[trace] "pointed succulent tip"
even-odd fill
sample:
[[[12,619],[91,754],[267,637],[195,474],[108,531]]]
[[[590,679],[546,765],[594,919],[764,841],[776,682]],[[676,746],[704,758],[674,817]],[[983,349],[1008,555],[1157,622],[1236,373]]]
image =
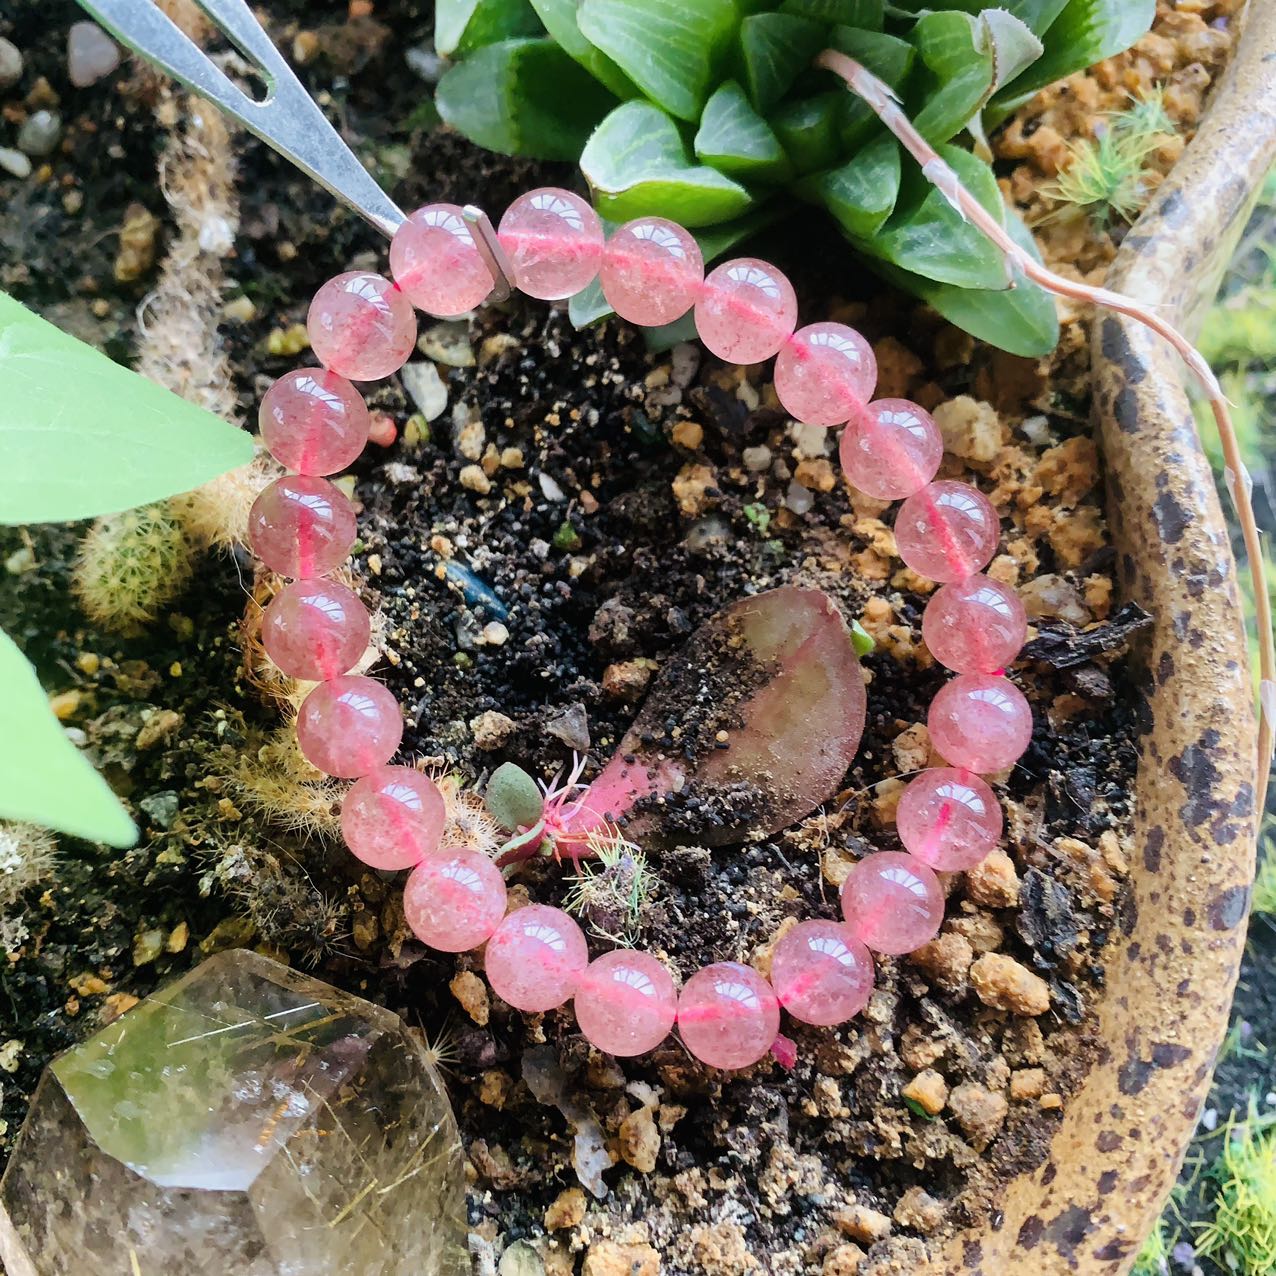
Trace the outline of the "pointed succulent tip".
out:
[[[875,640],[864,628],[859,621],[852,621],[850,627],[852,644],[857,656],[861,658],[871,653],[875,647]]]

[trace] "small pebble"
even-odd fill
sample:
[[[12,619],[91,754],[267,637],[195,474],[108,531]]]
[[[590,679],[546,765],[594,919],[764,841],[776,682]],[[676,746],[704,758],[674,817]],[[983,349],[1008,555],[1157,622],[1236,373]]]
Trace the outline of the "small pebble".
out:
[[[744,448],[742,458],[746,469],[753,473],[763,472],[771,465],[772,455],[770,448],[764,445]]]
[[[422,332],[417,342],[417,348],[426,358],[453,367],[473,367],[476,362],[474,352],[470,344],[468,326],[464,321],[445,321],[431,326]]]
[[[405,365],[400,373],[404,388],[414,404],[428,423],[435,420],[447,406],[448,392],[433,362],[419,361]]]
[[[445,67],[444,59],[426,43],[408,49],[404,55],[405,61],[410,70],[428,85],[435,85],[440,78]]]
[[[24,61],[22,53],[13,43],[6,39],[0,37],[0,91],[6,90],[12,87],[21,79],[24,68]]]
[[[72,85],[82,88],[89,86],[114,71],[120,62],[120,49],[95,22],[88,21],[74,23],[69,29],[67,45],[68,74]]]
[[[502,622],[493,621],[485,625],[482,630],[482,640],[486,645],[495,646],[503,646],[509,639],[509,630]]]
[[[802,515],[810,511],[813,505],[813,498],[810,491],[794,480],[790,482],[785,499],[785,504],[788,509],[795,514]]]
[[[13,176],[20,179],[24,179],[32,173],[32,165],[29,157],[18,150],[10,148],[0,148],[0,167]]]
[[[17,141],[19,149],[29,156],[40,158],[48,156],[55,150],[62,133],[62,119],[55,111],[41,110],[30,115],[19,130]]]

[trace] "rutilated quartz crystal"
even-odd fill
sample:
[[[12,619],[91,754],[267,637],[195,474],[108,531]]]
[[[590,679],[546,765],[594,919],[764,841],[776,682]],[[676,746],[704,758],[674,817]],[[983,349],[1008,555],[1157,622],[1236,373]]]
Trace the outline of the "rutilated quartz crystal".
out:
[[[246,950],[220,953],[53,1062],[43,1076],[0,1189],[0,1260],[13,1276],[330,1276],[464,1276],[468,1273],[461,1151],[456,1125],[442,1085],[421,1046],[396,1015]]]

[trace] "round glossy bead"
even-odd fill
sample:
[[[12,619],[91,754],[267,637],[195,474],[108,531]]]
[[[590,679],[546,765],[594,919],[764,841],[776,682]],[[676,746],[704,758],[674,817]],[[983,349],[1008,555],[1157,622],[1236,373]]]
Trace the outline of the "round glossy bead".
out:
[[[911,496],[925,487],[937,471],[943,455],[942,436],[931,415],[914,403],[903,399],[887,398],[873,401],[863,409],[854,411],[840,438],[839,455],[845,475],[853,487],[876,499],[895,500]]]
[[[696,1058],[711,1066],[729,1069],[745,1068],[763,1058],[771,1048],[779,1031],[779,1003],[769,983],[752,967],[725,961],[701,969],[688,980],[679,997],[677,1022],[684,1044]]]
[[[1003,822],[1002,811],[990,787],[974,773],[950,768],[934,768],[922,772],[909,782],[899,801],[896,819],[899,836],[906,849],[937,871],[963,871],[980,863],[997,845],[1001,836]]]
[[[673,322],[691,309],[704,278],[703,256],[693,236],[679,225],[662,218],[648,217],[628,222],[614,232],[604,247],[599,277],[605,300],[622,319],[645,326],[657,326]]]
[[[781,1004],[797,1019],[814,1025],[831,1026],[853,1019],[867,1004],[874,986],[874,970],[871,955],[864,945],[852,937],[846,927],[831,921],[812,920],[799,923],[775,943],[772,954],[771,984]]]
[[[1032,731],[1031,710],[1021,691],[1004,676],[981,674],[963,674],[954,678],[942,688],[932,701],[928,716],[928,728],[933,745],[950,765],[983,774],[997,773],[1010,767],[1020,758],[1030,743]]]
[[[286,374],[274,382],[263,397],[259,411],[259,431],[266,448],[284,466],[305,475],[326,475],[341,471],[357,458],[367,443],[370,429],[370,416],[361,395],[348,380],[325,368],[300,368]]]
[[[562,1005],[571,998],[588,963],[587,945],[583,934],[574,920],[562,910],[542,905],[531,905],[515,910],[504,919],[488,941],[484,959],[486,972],[493,991],[513,1007],[528,1012],[544,1012]]]
[[[347,498],[328,480],[316,477],[287,475],[276,480],[259,494],[249,512],[248,535],[253,551],[269,569],[284,577],[303,578],[322,576],[338,568],[348,556],[356,534],[355,514]]]
[[[498,238],[512,264],[516,285],[528,295],[545,300],[558,300],[570,297],[588,285],[599,272],[605,237],[600,219],[588,203],[568,190],[541,187],[517,198],[506,211],[499,224]]]
[[[990,501],[972,485],[954,481],[937,481],[929,484],[903,502],[896,519],[895,534],[899,553],[906,565],[921,575],[937,582],[960,581],[983,569],[996,552],[1000,531],[998,516]]]
[[[446,822],[445,802],[437,786],[427,775],[407,766],[378,766],[358,780],[346,794],[341,807],[341,830],[347,846],[358,859],[378,869],[395,870],[412,867],[439,847]]]
[[[332,776],[354,778],[366,775],[389,760],[398,748],[403,732],[402,715],[394,695],[382,684],[364,676],[346,675],[317,684],[302,703],[296,721],[298,744],[303,755],[319,770]]]
[[[928,601],[923,615],[922,634],[928,648],[937,661],[958,673],[991,673],[1003,670],[1013,662],[1023,645],[1026,635],[1026,618],[1024,606],[1013,589],[984,575],[975,575],[966,580],[943,585]]]
[[[574,995],[574,1007],[578,1025],[586,1038],[599,1049],[612,1055],[626,1057],[641,1054],[655,1048],[668,1035],[676,1017],[677,995],[672,978],[662,963],[649,954],[626,949],[607,952],[591,962],[581,977]]]
[[[853,865],[841,889],[841,904],[846,924],[853,937],[875,952],[892,955],[911,952],[935,937],[944,918],[944,894],[934,871],[914,855],[897,852],[877,852],[868,855]]]
[[[875,385],[877,372],[875,356],[867,340],[852,328],[836,322],[822,322],[802,327],[784,344],[777,357],[774,372],[775,390],[785,410],[800,422],[822,426],[838,425],[848,420],[858,408],[869,400]]]
[[[283,588],[270,602],[263,615],[261,635],[266,652],[277,667],[290,677],[316,681],[331,679],[347,672],[358,662],[369,644],[370,620],[367,610],[354,592],[342,585],[321,578],[294,581]]]
[[[395,233],[389,251],[391,274],[412,304],[431,315],[449,317],[460,315],[480,305],[493,289],[492,275],[479,252],[469,225],[465,220],[459,206],[437,202],[414,211]]]
[[[380,379],[398,370],[407,361],[416,340],[416,319],[411,303],[403,291],[380,274],[353,270],[335,277],[321,286],[310,305],[307,327],[313,352],[324,365],[340,375],[358,381]]]
[[[707,276],[695,308],[695,323],[702,342],[712,353],[723,359],[742,364],[759,362],[776,354],[793,332],[797,317],[796,295],[789,280],[773,266],[759,259],[741,258],[721,264]]]
[[[507,891],[501,872],[487,855],[468,847],[451,847],[428,852],[413,869],[405,884],[403,900],[405,920],[416,937],[429,947],[444,952],[462,952],[480,945],[493,935],[505,915]]]

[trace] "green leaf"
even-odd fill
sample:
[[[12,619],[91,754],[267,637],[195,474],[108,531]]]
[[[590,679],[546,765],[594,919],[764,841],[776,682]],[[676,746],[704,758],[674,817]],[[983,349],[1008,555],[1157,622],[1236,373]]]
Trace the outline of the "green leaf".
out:
[[[807,18],[832,25],[839,25],[877,31],[882,30],[884,15],[884,0],[783,0],[779,12]]]
[[[513,830],[534,825],[540,820],[544,804],[543,795],[530,775],[515,764],[507,762],[496,769],[488,781],[484,794],[484,800],[489,812],[504,829]]]
[[[740,59],[744,82],[754,106],[760,111],[770,110],[788,91],[799,74],[807,68],[825,41],[825,26],[809,19],[781,13],[761,13],[744,19],[740,26]]]
[[[579,27],[577,20],[578,0],[529,0],[553,40],[621,100],[626,100],[639,95],[639,90],[616,64],[586,39]]]
[[[596,277],[583,289],[570,297],[568,301],[568,318],[576,329],[583,329],[601,321],[614,313],[603,293],[600,278]]]
[[[437,0],[435,8],[435,49],[445,57],[463,56],[481,47],[508,39],[542,34],[542,25],[528,0]]]
[[[830,46],[853,57],[880,79],[896,90],[902,90],[915,58],[915,50],[908,42],[887,34],[842,26],[834,29],[829,38]],[[846,93],[843,100],[840,129],[842,154],[852,154],[881,128],[877,117],[867,103],[854,94]]]
[[[706,105],[694,142],[694,150],[699,159],[731,177],[746,181],[781,182],[789,176],[791,167],[776,135],[751,105],[743,90],[735,81],[728,81],[713,94]]]
[[[733,0],[582,0],[577,16],[578,28],[590,42],[611,58],[648,97],[676,117],[689,121],[698,121],[710,93],[738,19]]]
[[[899,145],[892,136],[883,136],[863,148],[846,165],[811,177],[805,195],[825,205],[845,231],[857,239],[872,239],[893,211],[900,189],[902,165]]]
[[[575,160],[596,125],[617,100],[550,39],[506,41],[484,47],[445,73],[436,89],[436,103],[444,121],[477,144],[501,153],[550,160]]]
[[[1069,0],[1002,0],[995,8],[1009,13],[1024,23],[1035,35],[1042,36]],[[988,0],[945,0],[943,8],[962,11],[975,16],[992,8]],[[934,0],[907,0],[903,4],[896,0],[894,7],[915,12],[935,7]]]
[[[136,827],[106,783],[70,740],[52,712],[34,670],[11,638],[0,630],[0,818],[37,824],[94,841],[124,847],[136,841]]]
[[[853,620],[850,625],[851,640],[857,656],[861,658],[871,653],[877,644],[871,634],[862,626],[858,620]]]
[[[622,104],[612,111],[591,137],[580,157],[580,166],[593,191],[596,206],[602,215],[621,222],[640,215],[659,214],[692,228],[736,217],[754,202],[746,189],[713,168],[692,162],[677,124],[660,108],[648,102],[634,101]]]
[[[16,524],[75,520],[122,510],[190,490],[253,458],[251,436],[118,364],[39,317],[5,294],[0,292],[0,456],[4,457],[0,502],[0,523]]]
[[[798,99],[783,105],[768,121],[798,173],[805,173],[831,166],[841,155],[840,125],[843,118],[843,105],[849,95],[843,90],[836,90],[816,96]]]

